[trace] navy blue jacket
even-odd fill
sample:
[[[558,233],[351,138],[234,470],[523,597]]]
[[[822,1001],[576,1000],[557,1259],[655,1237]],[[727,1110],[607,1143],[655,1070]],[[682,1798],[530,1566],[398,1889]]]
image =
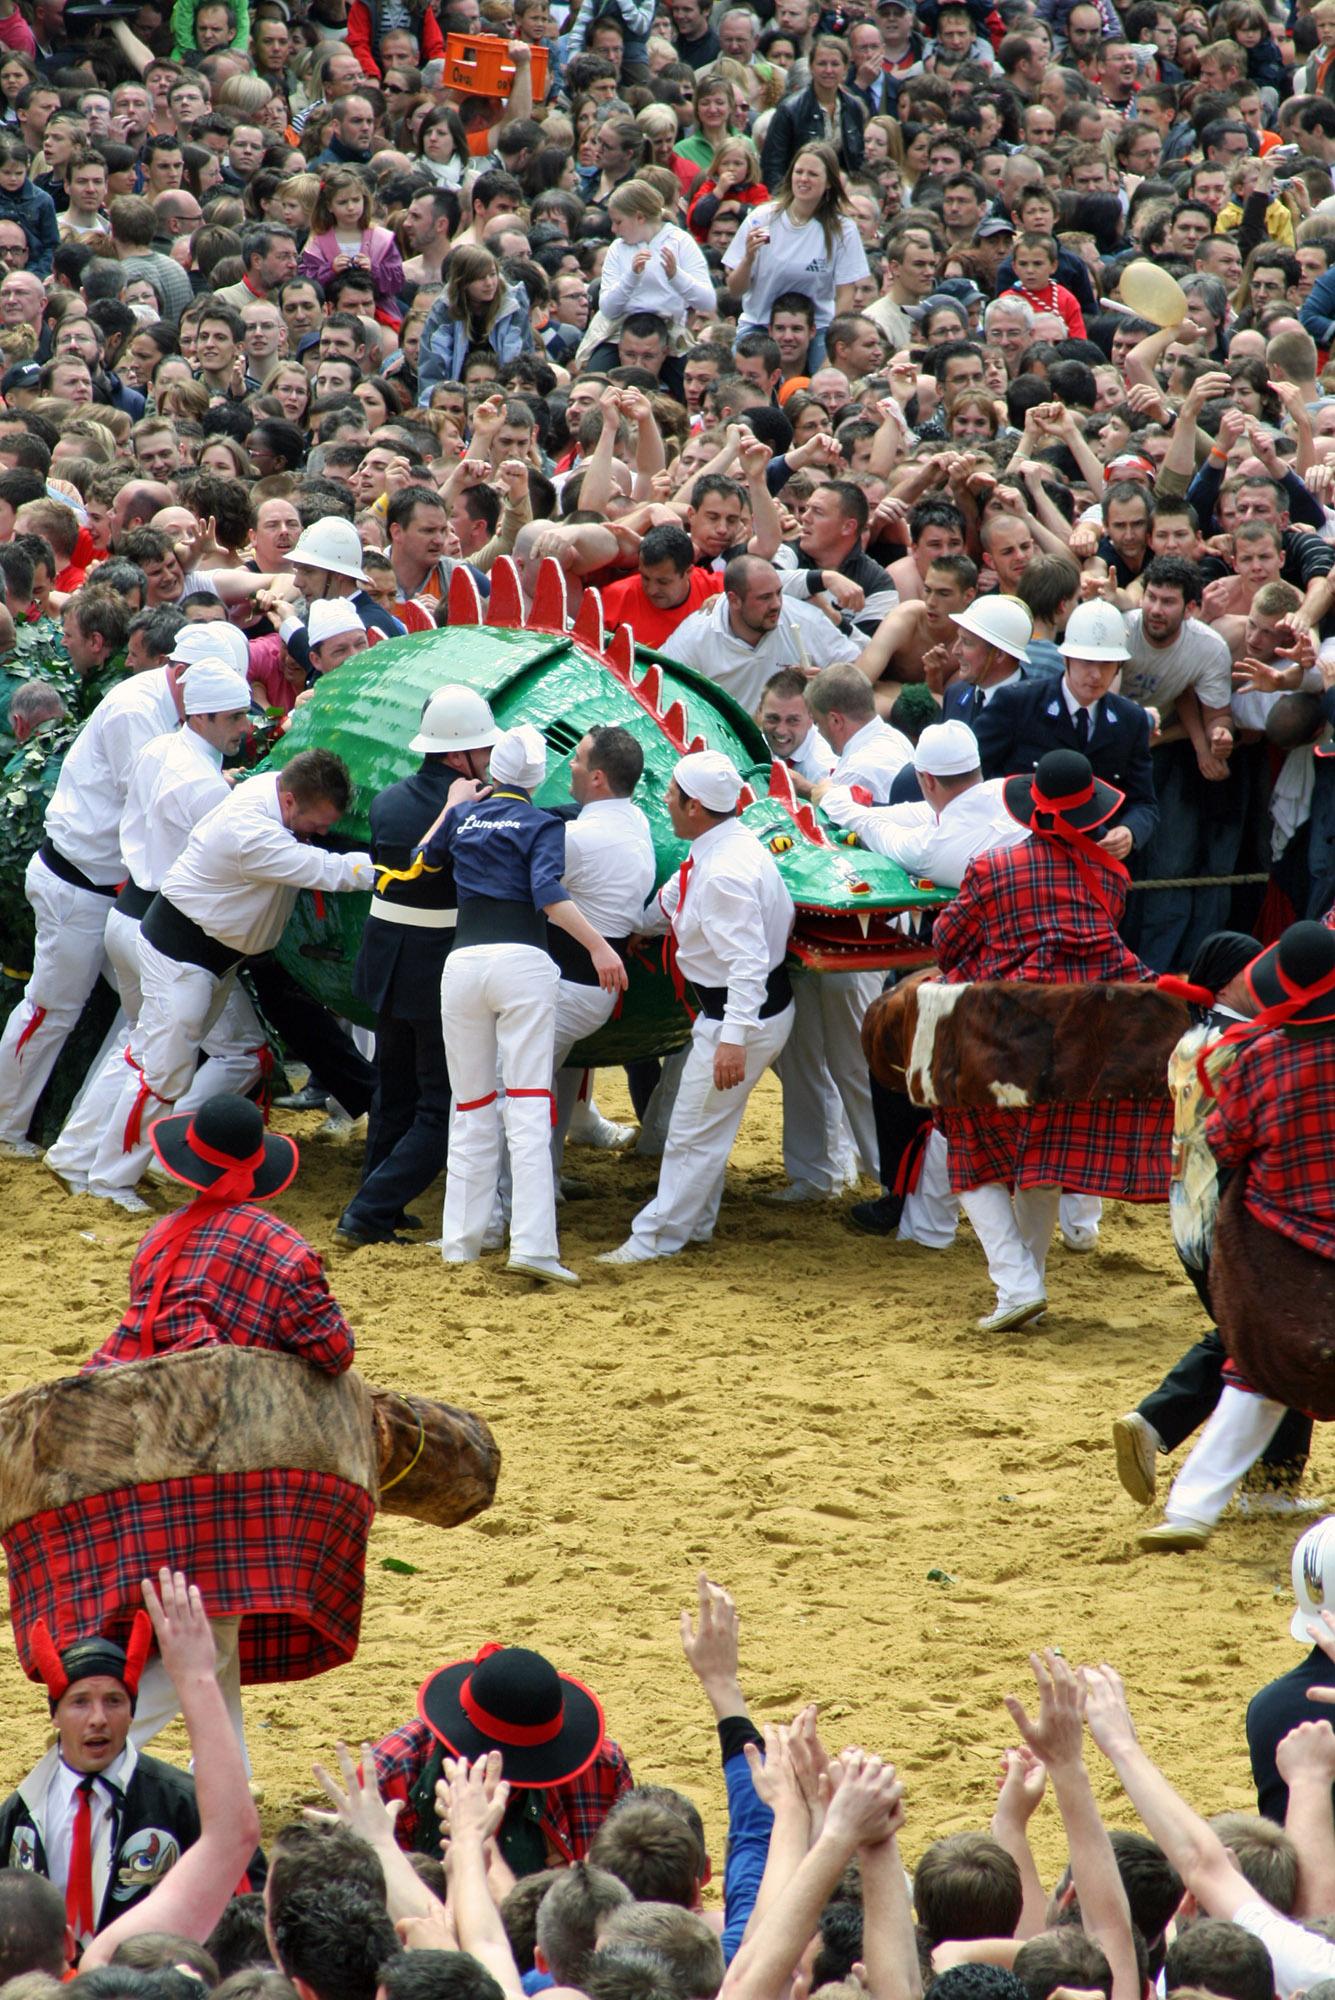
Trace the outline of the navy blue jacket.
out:
[[[354,974],[354,993],[378,1014],[403,1019],[439,1016],[442,971],[454,934],[453,929],[405,925],[370,914],[366,922]],[[417,773],[379,792],[370,809],[371,849],[376,865],[400,871],[409,867],[419,842],[441,812],[457,773],[443,764],[424,763]],[[454,910],[455,902],[454,876],[447,859],[443,866],[407,882],[389,882],[379,894],[385,901],[423,910]]]
[[[1318,1648],[1313,1647],[1305,1659],[1288,1673],[1267,1684],[1253,1698],[1247,1710],[1245,1727],[1260,1814],[1283,1825],[1288,1801],[1288,1787],[1279,1774],[1276,1761],[1277,1744],[1300,1722],[1327,1719],[1328,1709],[1307,1699],[1308,1688],[1329,1685],[1335,1677],[1335,1668]]]
[[[516,788],[498,788],[490,797],[453,808],[423,852],[427,868],[438,868],[451,859],[460,905],[473,898],[524,904],[538,910],[569,897],[561,881],[565,866],[565,835],[563,822],[533,805],[528,795]]]
[[[1049,677],[1000,687],[973,724],[979,740],[983,777],[1004,777],[1032,771],[1048,750],[1080,748],[1060,683]],[[1125,793],[1127,801],[1113,823],[1130,828],[1136,849],[1143,847],[1158,823],[1158,812],[1149,749],[1150,721],[1142,706],[1120,695],[1108,694],[1095,707],[1092,737],[1086,750],[1095,775]]]

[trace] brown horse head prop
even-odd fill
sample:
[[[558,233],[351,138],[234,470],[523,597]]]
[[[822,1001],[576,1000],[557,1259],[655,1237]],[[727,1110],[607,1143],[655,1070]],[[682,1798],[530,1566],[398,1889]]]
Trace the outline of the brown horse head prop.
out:
[[[372,1419],[379,1462],[379,1506],[381,1512],[404,1515],[445,1529],[466,1522],[492,1504],[499,1472],[500,1451],[487,1424],[476,1414],[425,1398],[371,1388]]]

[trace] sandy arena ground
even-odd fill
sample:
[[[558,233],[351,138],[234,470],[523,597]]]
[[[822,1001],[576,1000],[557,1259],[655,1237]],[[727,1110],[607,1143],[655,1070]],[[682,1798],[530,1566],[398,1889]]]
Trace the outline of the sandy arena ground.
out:
[[[386,1518],[372,1532],[361,1650],[353,1666],[319,1681],[247,1693],[248,1732],[269,1829],[313,1796],[311,1760],[408,1717],[425,1671],[492,1638],[536,1645],[596,1688],[637,1775],[679,1784],[698,1798],[720,1859],[725,1815],[712,1720],[680,1656],[676,1625],[701,1564],[733,1589],[743,1613],[743,1679],[758,1717],[784,1718],[809,1696],[820,1700],[831,1743],[866,1742],[900,1762],[910,1785],[909,1857],[936,1834],[987,1823],[998,1751],[1011,1737],[1000,1695],[1027,1687],[1027,1649],[1055,1642],[1073,1659],[1111,1660],[1123,1670],[1147,1747],[1204,1810],[1253,1805],[1242,1723],[1250,1692],[1300,1657],[1288,1634],[1288,1553],[1301,1523],[1229,1516],[1204,1555],[1144,1558],[1130,1539],[1141,1517],[1115,1480],[1108,1423],[1150,1387],[1202,1325],[1199,1306],[1172,1253],[1164,1208],[1111,1209],[1094,1256],[1052,1255],[1046,1323],[1016,1335],[979,1337],[972,1320],[992,1302],[981,1255],[969,1232],[945,1255],[850,1235],[835,1208],[776,1209],[759,1198],[778,1182],[778,1088],[770,1081],[752,1099],[714,1246],[641,1271],[599,1270],[594,1253],[617,1243],[656,1178],[654,1162],[572,1151],[571,1166],[598,1195],[563,1209],[562,1251],[587,1279],[577,1295],[504,1280],[493,1257],[461,1276],[423,1249],[331,1250],[331,1228],[353,1183],[355,1154],[315,1135],[316,1117],[287,1120],[304,1142],[303,1171],[278,1208],[324,1251],[369,1378],[477,1407],[491,1422],[505,1455],[496,1505],[477,1522],[449,1533]],[[0,1249],[5,1389],[72,1370],[119,1319],[140,1221],[63,1193],[38,1165],[2,1163],[0,1199],[10,1219]],[[8,1722],[0,1787],[11,1786],[44,1747],[46,1705],[5,1650],[0,1692]],[[1049,1805],[1035,1823],[1035,1843],[1050,1874],[1061,1856],[1060,1827]],[[1114,1823],[1136,1823],[1099,1768],[1095,1776]],[[1331,1448],[1320,1433],[1308,1490],[1331,1478]],[[629,1115],[617,1074],[599,1092],[608,1115]]]

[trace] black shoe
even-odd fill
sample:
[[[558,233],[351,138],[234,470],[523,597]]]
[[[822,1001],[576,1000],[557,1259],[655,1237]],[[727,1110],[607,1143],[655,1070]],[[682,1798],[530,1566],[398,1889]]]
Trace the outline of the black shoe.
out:
[[[409,1240],[390,1229],[377,1227],[369,1224],[349,1223],[344,1219],[337,1224],[334,1231],[335,1241],[345,1248],[354,1249],[376,1244],[406,1245]]]
[[[886,1193],[873,1200],[856,1203],[846,1211],[846,1220],[851,1227],[863,1233],[881,1236],[890,1236],[898,1229],[903,1209],[903,1198]]]
[[[396,1219],[394,1227],[399,1230],[405,1229],[414,1231],[421,1230],[425,1225],[420,1217],[405,1211],[400,1213]]]
[[[324,1088],[313,1082],[308,1082],[300,1091],[279,1097],[274,1101],[277,1108],[302,1112],[311,1111],[326,1111],[328,1107],[328,1094]]]

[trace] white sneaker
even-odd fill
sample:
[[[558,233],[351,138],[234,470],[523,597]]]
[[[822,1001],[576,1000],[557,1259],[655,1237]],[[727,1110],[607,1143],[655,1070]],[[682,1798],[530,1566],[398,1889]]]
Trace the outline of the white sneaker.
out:
[[[489,1224],[483,1235],[481,1247],[484,1251],[493,1251],[504,1247],[508,1233],[508,1225],[503,1221]]]
[[[1253,1516],[1284,1516],[1321,1515],[1328,1511],[1326,1501],[1321,1498],[1307,1498],[1284,1492],[1263,1492],[1239,1492],[1235,1502],[1238,1513]]]
[[[95,1198],[110,1202],[129,1214],[142,1214],[151,1212],[150,1204],[145,1200],[132,1188],[100,1188],[90,1185],[86,1191]]]
[[[566,1267],[556,1258],[526,1257],[516,1256],[513,1251],[505,1267],[507,1273],[528,1276],[542,1282],[553,1282],[570,1286],[577,1286],[582,1282],[577,1273]]]
[[[638,1136],[638,1127],[616,1123],[605,1118],[594,1103],[587,1102],[577,1106],[568,1131],[568,1142],[598,1149],[618,1149],[627,1145]]]
[[[41,1157],[43,1148],[25,1138],[18,1139],[0,1140],[0,1157],[14,1159],[35,1159]]]
[[[1063,1226],[1060,1233],[1065,1247],[1073,1253],[1080,1254],[1092,1252],[1097,1246],[1099,1238],[1099,1230],[1097,1226],[1078,1225],[1069,1228]]]
[[[1027,1324],[1046,1312],[1047,1302],[1045,1296],[1009,1306],[1000,1306],[991,1314],[979,1318],[976,1323],[979,1330],[988,1332],[1013,1330]]]
[[[762,1198],[768,1202],[780,1204],[811,1204],[836,1200],[838,1190],[824,1188],[808,1181],[799,1179],[788,1183],[777,1189],[764,1192]]]
[[[601,1254],[594,1260],[603,1265],[627,1266],[656,1261],[658,1254],[644,1248],[632,1238],[628,1240],[616,1249]]]

